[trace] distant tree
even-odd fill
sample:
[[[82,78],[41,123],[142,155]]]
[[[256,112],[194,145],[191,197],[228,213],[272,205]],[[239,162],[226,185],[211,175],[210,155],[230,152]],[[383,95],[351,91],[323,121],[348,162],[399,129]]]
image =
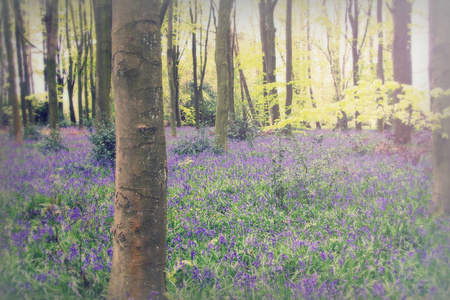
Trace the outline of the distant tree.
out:
[[[233,0],[220,0],[218,15],[218,23],[216,37],[215,59],[217,75],[217,105],[216,114],[215,133],[216,145],[221,148],[227,151],[227,128],[228,112],[229,90],[230,87],[229,82],[229,71],[227,54],[228,50],[227,41],[229,36],[231,12],[233,4]]]
[[[393,17],[394,29],[393,52],[393,61],[394,81],[403,84],[411,85],[412,83],[411,41],[411,18],[412,4],[410,0],[393,0],[393,5],[390,10]],[[397,118],[394,118],[393,123],[394,134],[397,141],[401,143],[409,143],[411,140],[411,133],[412,127],[401,120]],[[399,95],[403,93],[401,86],[394,92],[393,99],[394,104],[401,102],[400,101]]]
[[[114,223],[112,228],[113,242],[113,253],[111,273],[107,299],[149,299],[150,293],[157,293],[158,299],[165,299],[166,285],[166,249],[167,201],[166,197],[167,183],[167,166],[162,86],[161,31],[160,0],[112,0],[112,62],[117,144]]]
[[[2,0],[3,4],[2,11],[3,26],[4,34],[4,41],[6,52],[8,64],[8,81],[9,87],[8,94],[10,103],[12,107],[13,119],[13,125],[14,139],[17,144],[22,144],[22,135],[20,119],[19,107],[19,103],[17,95],[15,78],[16,78],[12,40],[10,22],[10,12],[8,0]]]
[[[311,68],[311,62],[312,40],[310,32],[310,14],[311,8],[310,1],[308,0],[307,3],[306,19],[307,41],[307,53],[308,51],[307,57],[308,69],[307,67],[308,76],[309,84],[308,82],[309,88],[309,92],[312,103],[313,108],[317,108],[317,106],[316,102],[314,98],[312,79]],[[316,121],[316,127],[317,129],[321,129],[321,123],[318,121]]]
[[[444,91],[450,89],[450,67],[449,63],[450,51],[450,2],[446,0],[429,0],[429,67],[430,89],[442,88]],[[439,215],[440,214],[450,215],[450,121],[450,117],[440,120],[440,128],[433,131],[432,139],[433,143],[433,196],[434,212]],[[449,109],[450,105],[450,95],[442,95],[438,97],[432,97],[431,102],[431,111],[434,113],[443,113],[445,109]]]
[[[377,18],[378,32],[378,36],[377,71],[377,79],[380,79],[384,85],[385,78],[384,78],[383,55],[384,48],[383,25],[382,11],[383,7],[383,0],[377,0]],[[384,129],[384,122],[383,118],[378,118],[377,121],[377,131],[381,133]]]
[[[111,100],[110,96],[111,92],[111,12],[111,0],[94,0],[94,9],[96,38],[96,107],[96,122],[99,124],[104,122],[108,124],[112,123],[112,117]]]
[[[285,112],[287,117],[291,114],[291,110],[293,94],[293,87],[291,82],[292,80],[292,0],[287,0],[286,13],[286,85],[287,83],[286,90],[286,100],[285,104],[286,110]]]
[[[59,19],[58,15],[59,5],[58,0],[46,0],[46,22],[47,44],[47,63],[46,67],[47,71],[48,93],[49,106],[50,126],[52,130],[56,130],[58,126],[59,120],[58,98],[56,76],[56,57],[58,38],[58,25]]]
[[[228,117],[232,120],[236,119],[235,118],[235,114],[234,91],[234,70],[235,72],[234,63],[234,46],[235,42],[233,24],[230,20],[230,27],[229,34],[227,42],[227,53],[228,67],[229,83],[228,106],[229,113]],[[234,20],[236,13],[236,6],[234,12]]]

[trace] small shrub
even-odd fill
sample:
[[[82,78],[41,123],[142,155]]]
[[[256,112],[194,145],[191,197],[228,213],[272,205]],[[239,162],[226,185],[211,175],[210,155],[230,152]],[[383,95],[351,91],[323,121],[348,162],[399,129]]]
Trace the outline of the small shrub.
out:
[[[93,146],[92,152],[94,160],[101,163],[114,163],[116,158],[116,140],[115,127],[113,124],[109,125],[105,123],[98,126],[95,130],[91,130],[90,136],[89,134],[88,137]]]
[[[227,134],[230,139],[241,141],[247,141],[251,147],[254,141],[257,136],[258,128],[251,123],[251,121],[243,119],[236,119],[228,122],[227,129],[228,133]]]
[[[24,139],[37,141],[41,140],[42,136],[40,128],[39,128],[36,126],[28,126],[28,127],[24,129]]]
[[[197,134],[192,137],[181,139],[175,143],[173,150],[174,153],[180,155],[194,155],[206,151],[210,151],[216,154],[218,154],[221,152],[215,145],[214,141],[208,137],[207,131],[204,129],[202,129],[197,132]]]
[[[43,139],[37,144],[36,144],[39,150],[40,151],[44,153],[55,152],[59,152],[60,150],[64,150],[68,151],[68,148],[63,145],[64,139],[58,130],[52,130],[50,134],[43,137]]]

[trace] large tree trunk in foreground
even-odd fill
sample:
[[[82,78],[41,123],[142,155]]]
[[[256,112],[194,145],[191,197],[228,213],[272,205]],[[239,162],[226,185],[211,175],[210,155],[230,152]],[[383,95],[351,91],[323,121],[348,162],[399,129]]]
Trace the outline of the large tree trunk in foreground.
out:
[[[58,126],[59,121],[58,104],[58,98],[56,76],[56,58],[58,35],[58,9],[59,5],[58,0],[47,0],[46,5],[46,10],[47,48],[47,71],[48,91],[50,123],[51,130],[56,130]]]
[[[221,148],[227,151],[227,127],[228,113],[229,91],[230,86],[229,81],[229,72],[227,52],[228,50],[227,42],[230,28],[230,19],[233,0],[220,0],[218,16],[218,24],[216,36],[216,40],[215,59],[217,75],[217,104],[216,113],[215,136],[217,147]]]
[[[22,136],[20,119],[19,106],[16,88],[16,82],[15,80],[16,76],[14,62],[14,55],[13,51],[11,31],[10,26],[10,12],[8,0],[3,0],[2,10],[2,14],[4,35],[4,41],[6,50],[8,65],[8,82],[9,86],[8,93],[10,104],[12,105],[13,121],[13,125],[14,139],[17,144],[22,144]]]
[[[95,95],[96,101],[96,124],[104,123],[109,124],[112,122],[112,114],[110,94],[111,92],[111,0],[94,0],[94,7],[95,25],[97,45],[96,46],[96,91]]]
[[[165,280],[166,258],[166,213],[167,166],[163,111],[160,12],[158,0],[113,0],[112,5],[112,51],[113,79],[117,142],[116,155],[115,205],[113,232],[113,254],[111,274],[108,292],[108,299],[149,299],[150,293],[157,293],[160,300],[165,298],[166,287]]]
[[[393,61],[394,81],[403,84],[411,85],[412,83],[411,43],[411,31],[410,33],[412,4],[407,0],[394,0],[393,2],[392,13],[394,25],[393,56]],[[394,135],[396,140],[401,143],[409,143],[411,140],[411,126],[403,123],[399,118],[395,118],[393,122]],[[401,87],[395,91],[393,97],[393,103],[399,103],[400,100],[398,95],[402,93],[402,89]]]
[[[450,2],[447,0],[429,0],[429,66],[430,89],[442,88],[444,91],[450,89],[450,67],[449,63],[450,57]],[[433,196],[434,212],[439,215],[440,214],[450,215],[450,117],[440,120],[441,127],[433,132],[433,183],[434,181]],[[434,113],[443,113],[443,109],[450,107],[450,97],[449,95],[431,99],[431,111]]]

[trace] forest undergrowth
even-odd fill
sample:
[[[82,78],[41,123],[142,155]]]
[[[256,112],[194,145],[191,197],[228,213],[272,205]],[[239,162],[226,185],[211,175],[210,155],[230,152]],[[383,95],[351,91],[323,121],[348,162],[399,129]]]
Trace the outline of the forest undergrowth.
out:
[[[178,151],[180,140],[198,139],[193,128],[181,128],[177,141],[170,137],[167,128],[168,179],[167,296],[172,299],[310,299],[351,298],[402,299],[406,297],[444,299],[450,295],[450,218],[432,216],[429,212],[432,188],[431,133],[415,132],[411,146],[396,145],[390,135],[373,132],[303,131],[289,137],[275,134],[257,137],[250,142],[229,140],[229,153]],[[98,299],[106,296],[112,257],[111,227],[114,210],[114,166],[93,161],[91,141],[76,128],[64,128],[61,132],[63,146],[59,152],[39,152],[38,142],[30,139],[21,147],[15,145],[6,134],[1,134],[0,173],[0,299]],[[213,139],[213,135],[203,134],[202,138]]]

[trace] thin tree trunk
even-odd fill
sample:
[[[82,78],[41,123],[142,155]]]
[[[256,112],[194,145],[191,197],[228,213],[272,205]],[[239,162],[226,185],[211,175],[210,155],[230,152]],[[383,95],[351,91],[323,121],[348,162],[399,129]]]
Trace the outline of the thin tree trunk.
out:
[[[4,54],[3,49],[4,49],[3,42],[3,27],[1,23],[0,26],[0,129],[4,128],[3,120],[4,116],[3,104],[4,106],[4,98],[5,92],[4,94],[4,89],[5,83],[4,85],[5,73],[5,67],[4,62],[7,60],[4,58]]]
[[[156,292],[158,299],[166,299],[166,272],[167,178],[167,162],[163,110],[161,45],[159,0],[113,0],[112,5],[112,38],[113,76],[117,145],[114,224],[112,228],[113,238],[113,253],[111,275],[107,299],[126,299],[147,300]]]
[[[13,116],[13,125],[14,139],[16,144],[22,144],[22,133],[21,128],[19,106],[17,94],[16,89],[16,82],[15,80],[16,76],[14,62],[14,58],[10,25],[10,12],[8,0],[3,0],[2,11],[3,24],[4,36],[4,41],[6,52],[8,64],[8,77],[9,91],[8,89],[9,102],[11,103]]]
[[[64,64],[62,62],[62,57],[65,55],[61,55],[62,49],[62,35],[59,35],[59,39],[58,39],[56,55],[57,66],[56,70],[57,84],[58,100],[63,99],[64,83],[65,78],[64,77],[65,72],[64,68]],[[64,110],[63,101],[61,101],[58,106],[59,106],[59,112],[63,118],[64,116]]]
[[[227,55],[227,42],[229,34],[231,12],[233,4],[233,0],[220,0],[218,16],[218,24],[216,36],[216,42],[215,57],[217,76],[217,104],[216,113],[215,138],[216,146],[227,151],[227,128],[228,112],[229,90],[230,87],[229,82],[229,71]]]
[[[347,13],[351,27],[352,31],[352,38],[351,42],[352,54],[352,65],[353,85],[357,87],[359,80],[359,61],[358,48],[359,26],[359,15],[358,0],[350,0],[348,8],[348,13]],[[356,130],[361,131],[362,129],[362,123],[356,120],[360,114],[357,110],[355,113],[355,126]]]
[[[26,107],[26,102],[25,97],[26,95],[23,70],[24,68],[22,51],[21,34],[21,28],[23,28],[23,22],[20,5],[20,1],[14,1],[14,7],[16,20],[15,25],[15,29],[16,53],[18,69],[19,80],[20,94],[20,99],[22,119],[23,127],[28,129],[28,117]]]
[[[197,27],[196,29],[197,23],[197,0],[195,0],[194,5],[194,9],[195,13],[193,13],[192,8],[191,6],[190,9],[190,14],[191,22],[193,26],[192,39],[192,46],[193,68],[193,86],[194,96],[193,103],[194,101],[195,119],[195,126],[197,130],[199,127],[199,104],[198,89],[197,66],[197,42],[196,35]]]
[[[267,61],[268,57],[267,42],[267,17],[266,4],[265,0],[259,2],[260,24],[260,31],[262,50],[263,55],[262,59],[263,65],[263,69],[262,82],[264,86],[264,91],[263,96],[264,94],[263,113],[263,125],[265,126],[269,124],[269,118],[270,120],[269,111],[269,105],[267,97],[268,96],[266,87],[267,81]]]
[[[275,35],[276,31],[274,23],[274,10],[278,0],[267,0],[266,4],[267,40],[267,83],[269,84],[276,83],[276,77],[275,73],[276,67]],[[269,90],[270,110],[270,122],[273,126],[280,117],[280,113],[277,95],[277,89],[274,87]]]
[[[90,10],[90,28],[91,26],[90,35],[89,45],[90,61],[90,69],[89,67],[90,73],[89,78],[90,84],[91,100],[91,104],[92,118],[95,122],[96,118],[96,84],[94,78],[94,58],[93,37],[93,31],[92,33],[94,14],[93,16],[94,4],[94,0],[91,1]]]
[[[84,34],[84,39],[85,45],[84,43],[85,52],[84,65],[83,63],[84,69],[84,86],[85,114],[86,121],[88,121],[89,123],[90,117],[89,112],[88,81],[88,75],[87,60],[89,56],[89,39],[91,38],[92,32],[92,26],[89,33],[87,30]],[[83,12],[83,20],[85,28],[87,29],[86,9],[84,9]]]
[[[393,58],[394,79],[397,83],[412,85],[412,73],[411,50],[411,31],[410,33],[412,4],[407,0],[394,0],[393,2],[392,13],[394,25]],[[405,124],[399,119],[395,118],[393,122],[394,134],[397,141],[401,143],[409,143],[411,140],[411,125]],[[403,93],[401,87],[395,91],[393,97],[393,103],[395,104],[400,102],[399,95]]]
[[[174,81],[173,52],[173,3],[171,2],[168,9],[168,18],[167,41],[168,39],[167,46],[167,58],[168,78],[170,93],[170,115],[171,137],[177,137],[176,122],[176,95]]]
[[[285,112],[287,118],[291,113],[292,108],[293,88],[291,81],[292,81],[292,0],[287,0],[286,15],[286,85],[286,93]]]
[[[58,106],[58,100],[56,76],[56,59],[58,36],[58,25],[59,19],[58,15],[59,5],[58,0],[47,0],[46,5],[47,17],[46,15],[47,35],[47,71],[48,93],[49,104],[50,126],[51,130],[57,130],[59,121]]]
[[[450,2],[443,0],[428,0],[429,10],[429,69],[430,89],[441,88],[444,90],[450,89],[450,68],[448,61],[450,54],[450,21],[449,17],[450,13]],[[435,215],[450,215],[450,138],[450,118],[448,117],[440,120],[440,128],[433,131],[432,139],[433,143],[433,207]],[[431,111],[436,114],[441,113],[450,106],[450,96],[446,95],[439,96],[441,97],[431,99]]]
[[[96,120],[97,124],[103,123],[108,124],[112,124],[112,111],[110,93],[111,95],[111,11],[111,0],[95,0],[94,3],[95,24],[97,44],[96,45]]]
[[[236,36],[236,41],[234,51],[235,51],[235,55],[237,58],[237,65],[239,73],[241,85],[245,94],[249,107],[253,120],[255,121],[258,126],[260,126],[259,122],[257,118],[256,112],[253,105],[251,97],[246,80],[245,76],[240,64],[239,57],[239,45],[237,37]]]
[[[228,97],[229,117],[232,121],[233,120],[235,119],[235,115],[234,92],[234,60],[233,56],[234,48],[234,31],[232,28],[232,24],[230,21],[230,25],[229,36],[227,42],[227,53],[228,65],[229,71],[228,69],[229,79],[229,93]],[[234,12],[234,17],[235,15],[235,10]]]
[[[201,102],[202,107],[201,112],[201,119],[202,125],[204,122],[204,107],[203,90],[204,78],[205,78],[207,62],[208,54],[208,45],[210,26],[213,8],[211,4],[210,10],[207,27],[206,31],[206,35],[204,49],[204,60],[202,64],[201,71],[200,81],[199,90],[199,94]],[[202,40],[202,38],[199,39]]]
[[[69,105],[70,118],[72,125],[75,125],[77,121],[76,118],[75,111],[73,103],[73,93],[75,84],[76,76],[74,69],[74,65],[72,55],[70,37],[69,22],[69,0],[66,0],[66,14],[65,12],[66,20],[65,28],[66,30],[66,43],[68,51],[69,61],[67,80],[67,85]],[[72,7],[71,1],[70,3],[70,7]],[[73,18],[73,13],[72,16]]]
[[[176,113],[177,127],[181,127],[182,125],[181,115],[180,108],[180,103],[179,82],[179,71],[180,55],[181,57],[180,50],[179,41],[178,39],[176,45],[172,46],[174,47],[174,83],[176,95],[175,100],[176,98]],[[180,24],[181,20],[178,16],[179,13],[178,0],[174,0],[177,13],[174,15],[175,23]],[[178,32],[175,30],[174,36],[178,37]]]
[[[384,85],[385,77],[384,79],[383,57],[384,40],[383,33],[383,23],[382,12],[383,0],[377,0],[377,15],[378,33],[377,68],[377,79],[380,79]],[[382,118],[378,118],[377,121],[377,131],[381,134],[384,130],[384,119]]]
[[[309,88],[309,92],[312,103],[313,108],[317,108],[317,105],[315,100],[314,97],[312,85],[311,58],[312,45],[310,33],[310,1],[308,0],[307,3],[307,16],[306,20],[307,38],[307,53],[308,69],[307,68],[309,84],[308,82]],[[316,129],[321,129],[321,123],[318,121],[316,121]]]

